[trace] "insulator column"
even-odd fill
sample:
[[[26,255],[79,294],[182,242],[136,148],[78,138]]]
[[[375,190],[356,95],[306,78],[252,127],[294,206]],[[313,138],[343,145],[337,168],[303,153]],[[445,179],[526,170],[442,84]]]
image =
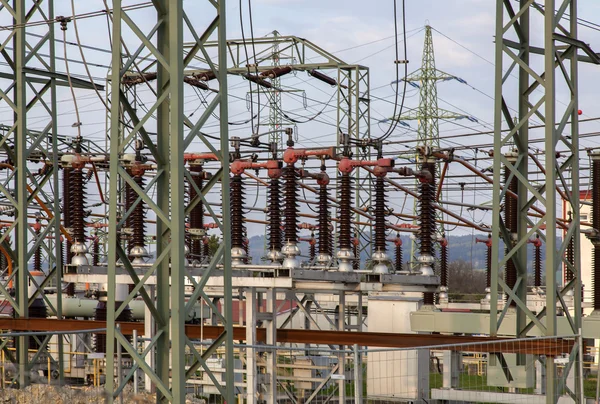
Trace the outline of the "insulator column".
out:
[[[145,223],[145,208],[143,200],[140,200],[138,204],[134,207],[133,211],[130,216],[131,220],[131,229],[132,231],[130,245],[129,256],[132,260],[132,264],[143,264],[148,254],[145,245],[145,232],[146,228]],[[137,186],[144,190],[145,186],[145,181],[143,171],[137,173],[132,177]],[[133,194],[135,198],[134,203],[139,197],[136,192],[132,189]]]
[[[397,272],[402,271],[403,267],[403,258],[402,245],[402,241],[398,232],[394,241],[395,245],[395,271]]]
[[[534,245],[534,287],[538,287],[542,286],[542,277],[541,264],[542,260],[541,247],[541,242]],[[536,235],[536,237],[539,241],[539,235]]]
[[[284,187],[284,199],[285,203],[284,210],[284,239],[285,243],[282,252],[285,257],[283,264],[284,268],[290,269],[299,268],[299,263],[296,257],[301,253],[297,244],[298,240],[298,198],[297,179],[298,175],[293,164],[288,164],[283,170],[283,177],[285,182]]]
[[[338,199],[339,203],[338,208],[338,219],[339,232],[338,241],[339,249],[337,253],[339,271],[343,271],[348,272],[353,270],[353,262],[356,256],[352,248],[351,203],[352,205],[352,189],[350,173],[342,172],[338,179],[339,195]]]
[[[435,197],[435,178],[436,170],[435,163],[429,160],[425,160],[421,167],[421,171],[426,171],[430,173],[430,178],[423,178],[419,185],[420,196],[419,203],[419,222],[420,226],[419,233],[419,247],[420,257],[419,255],[420,268],[422,275],[434,276],[434,261],[433,238],[436,229],[435,224],[435,209],[433,205],[433,201]],[[427,292],[423,294],[425,305],[434,305],[434,293]]]
[[[72,218],[71,211],[71,190],[70,185],[72,168],[70,165],[63,168],[62,189],[62,206],[63,226],[70,231]],[[65,238],[64,243],[63,265],[68,265],[73,261],[72,242]],[[66,289],[66,294],[69,296],[75,296],[75,283],[68,283]]]
[[[70,203],[71,223],[72,235],[74,243],[70,250],[75,254],[71,262],[74,265],[88,265],[88,261],[86,255],[88,251],[85,242],[85,206],[87,195],[84,186],[82,164],[77,164],[77,166],[74,165],[70,177]]]
[[[318,239],[318,251],[317,262],[322,265],[326,265],[329,264],[332,258],[332,233],[330,230],[330,225],[331,219],[329,209],[329,201],[328,184],[321,184],[319,188],[318,201],[318,232],[319,230]]]
[[[42,271],[42,266],[41,243],[35,250],[34,255],[33,271]],[[35,238],[36,240],[40,237],[41,229],[41,225],[38,219],[36,222],[34,229]]]
[[[492,256],[492,250],[491,235],[492,234],[488,235],[488,241],[486,251],[486,292],[490,294],[491,288],[491,278]]]
[[[97,233],[96,233],[94,237],[92,249],[92,266],[98,266],[100,261],[100,244],[99,239]]]
[[[268,187],[268,208],[267,212],[268,216],[268,232],[269,250],[268,257],[273,263],[280,262],[283,258],[281,253],[282,247],[281,220],[281,188],[280,190],[281,185],[278,176],[270,179]]]
[[[230,183],[231,227],[232,264],[236,265],[240,265],[244,263],[244,259],[246,255],[244,244],[245,230],[243,220],[244,190],[242,178],[240,174],[236,174],[232,176]]]
[[[359,240],[359,235],[357,231],[355,230],[354,236],[352,242],[352,249],[354,258],[352,262],[352,267],[355,271],[360,269],[360,264],[361,260],[360,257],[360,253],[361,253],[359,249],[360,245]]]
[[[372,256],[372,260],[374,264],[372,272],[384,274],[389,273],[388,265],[391,263],[386,253],[387,249],[386,232],[386,199],[385,184],[383,176],[377,175],[375,182],[375,213],[374,211],[375,219],[374,227],[375,243],[375,250]]]
[[[590,238],[594,247],[593,251],[592,268],[593,307],[595,311],[600,310],[600,153],[596,152],[591,155],[592,159],[592,225],[596,236]]]
[[[573,236],[568,243],[566,255],[567,262],[574,266],[575,262],[574,239]],[[565,284],[566,285],[571,282],[574,278],[574,273],[565,265],[565,272],[564,276]],[[584,286],[582,284],[580,294],[581,292],[581,296],[582,302],[584,297],[583,290]],[[578,291],[573,289],[567,293],[571,296]]]
[[[312,235],[311,233],[311,238],[309,242],[309,257],[311,262],[313,262],[315,260],[316,256],[316,240],[313,233]]]
[[[438,296],[439,301],[446,302],[448,301],[448,242],[444,235],[440,243],[440,292]]]
[[[63,167],[62,194],[62,201],[63,203],[62,208],[63,220],[63,224],[66,229],[70,229],[71,225],[72,218],[71,213],[71,189],[70,185],[72,168],[70,167]],[[73,253],[71,251],[72,243],[68,240],[66,240],[65,257],[64,255],[63,264],[67,264],[71,263],[73,257]]]
[[[210,257],[212,256],[210,251],[209,242],[209,238],[205,236],[202,240],[202,244],[203,256]]]
[[[516,237],[518,220],[518,202],[516,198],[506,195],[504,199],[504,222],[507,230],[511,236],[511,244],[513,243]],[[505,273],[505,281],[507,286],[511,289],[513,289],[516,283],[517,277],[517,271],[516,266],[512,258],[506,262]],[[518,181],[515,175],[509,183],[509,179],[511,172],[508,167],[504,167],[504,178],[505,186],[508,187],[508,190],[516,194],[518,193]],[[505,249],[505,253],[508,254],[512,247],[511,245],[507,245]],[[516,302],[512,299],[510,306],[516,307]],[[513,158],[513,154],[509,154],[506,158]],[[505,296],[508,300],[508,295]]]
[[[190,245],[190,253],[193,260],[201,261],[204,255],[203,250],[204,220],[204,208],[202,200],[200,200],[191,211],[189,217],[189,228],[188,232],[191,238]],[[190,202],[197,197],[198,194],[195,188],[196,187],[201,191],[203,187],[203,169],[202,165],[190,165],[190,171],[193,182],[193,184],[188,184]]]

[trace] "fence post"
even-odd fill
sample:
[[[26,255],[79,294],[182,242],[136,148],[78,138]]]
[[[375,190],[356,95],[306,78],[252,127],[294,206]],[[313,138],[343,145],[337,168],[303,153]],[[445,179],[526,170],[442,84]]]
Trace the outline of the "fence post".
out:
[[[362,382],[363,376],[361,358],[361,354],[359,350],[359,346],[356,344],[354,344],[354,399],[355,404],[359,404],[362,403]]]

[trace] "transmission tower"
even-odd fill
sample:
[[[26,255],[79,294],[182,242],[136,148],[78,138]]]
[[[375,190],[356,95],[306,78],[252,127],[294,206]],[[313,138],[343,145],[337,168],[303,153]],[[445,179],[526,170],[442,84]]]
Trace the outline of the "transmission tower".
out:
[[[281,111],[281,95],[280,91],[281,85],[281,79],[278,77],[274,77],[271,81],[274,88],[271,92],[269,100],[269,132],[272,132],[269,136],[271,142],[275,142],[280,150],[284,149],[283,138],[280,131],[283,127],[283,117]],[[275,67],[279,67],[281,62],[281,57],[279,47],[277,40],[280,34],[275,29],[272,33],[275,43],[272,50],[272,65]]]
[[[419,107],[407,111],[407,113],[392,119],[401,121],[414,120],[418,120],[417,139],[417,147],[439,148],[439,120],[464,119],[474,120],[474,118],[463,114],[459,114],[439,108],[438,106],[437,83],[441,81],[456,80],[465,84],[464,80],[444,72],[436,68],[432,31],[431,26],[426,26],[421,68],[408,75],[405,80],[410,85],[419,89],[420,95]],[[420,156],[416,157],[419,161]],[[400,85],[399,81],[396,85]]]
[[[419,106],[406,112],[400,116],[394,116],[393,120],[403,121],[412,120],[418,120],[417,139],[417,150],[416,157],[417,169],[422,169],[421,164],[427,161],[427,156],[431,151],[440,147],[439,134],[439,120],[466,119],[477,121],[472,117],[445,110],[438,107],[437,83],[441,81],[455,80],[466,84],[464,80],[436,68],[432,29],[428,24],[425,28],[425,36],[421,67],[395,84],[400,86],[400,81],[404,80],[413,87],[419,89],[420,95]],[[414,241],[411,245],[411,256],[414,260],[416,247]],[[439,177],[439,166],[435,164],[434,178]],[[443,235],[443,228],[438,228],[436,232]],[[417,199],[413,207],[417,210]]]

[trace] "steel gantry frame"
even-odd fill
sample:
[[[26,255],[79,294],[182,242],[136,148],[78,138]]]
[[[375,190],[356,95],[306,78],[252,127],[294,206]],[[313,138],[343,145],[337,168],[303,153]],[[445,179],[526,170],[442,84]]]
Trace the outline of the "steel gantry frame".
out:
[[[0,13],[10,18],[14,24],[3,37],[0,52],[7,66],[7,71],[0,72],[0,98],[14,113],[13,123],[2,130],[0,146],[9,157],[0,167],[8,173],[0,185],[0,192],[10,204],[10,214],[15,218],[2,234],[0,242],[4,251],[14,263],[13,272],[4,284],[0,284],[0,291],[12,308],[15,318],[30,318],[29,307],[35,299],[43,299],[49,315],[62,318],[61,287],[56,288],[57,299],[55,305],[45,296],[43,289],[53,283],[61,286],[63,266],[61,236],[70,239],[70,235],[60,222],[61,212],[58,194],[51,195],[47,192],[50,187],[55,190],[59,189],[59,166],[60,150],[64,144],[57,134],[57,86],[70,87],[78,89],[94,89],[93,85],[83,80],[72,78],[58,71],[56,64],[56,26],[59,19],[54,14],[54,0],[31,1],[16,0],[1,2]],[[34,355],[28,352],[29,337],[18,337],[16,355],[7,350],[8,338],[1,345],[10,361],[18,364],[16,378],[21,388],[29,384],[29,374],[31,367],[44,353],[51,336],[38,340],[40,348]],[[41,278],[34,279],[27,266],[37,249],[42,251],[47,267]],[[30,130],[34,125],[28,118],[28,112],[34,107],[46,120],[42,130]],[[36,234],[28,222],[29,214],[36,214],[46,225]],[[37,173],[30,172],[27,164],[34,159],[44,167]],[[29,35],[29,25],[40,20],[44,22],[35,28],[35,35]],[[58,351],[62,358],[63,338],[58,338]],[[63,378],[63,363],[58,361],[59,378]],[[14,296],[7,290],[14,281]],[[35,291],[31,294],[28,290],[28,284],[32,284]]]
[[[338,146],[343,144],[342,134],[357,145],[353,150],[359,158],[370,160],[371,154],[368,147],[371,139],[370,128],[370,78],[369,67],[348,63],[307,40],[295,36],[276,35],[252,39],[255,51],[255,55],[246,57],[245,47],[249,42],[242,39],[227,39],[228,72],[232,75],[245,75],[248,71],[248,65],[252,66],[251,73],[260,73],[273,69],[273,55],[284,55],[293,71],[335,71],[336,76],[328,79],[336,80],[337,102],[336,131],[338,135]],[[371,175],[360,177],[360,170],[355,173],[357,205],[369,209],[371,202]],[[359,238],[358,254],[363,251],[370,252],[372,236],[370,226],[359,225],[355,230],[365,235]],[[276,91],[263,89],[263,93],[269,94],[271,107],[280,108],[280,102],[274,102],[276,96],[280,97],[282,93],[299,91],[294,89],[277,90],[277,78],[271,81]],[[199,55],[195,57],[197,63],[207,65],[205,55]],[[210,48],[218,45],[217,41],[208,41],[205,47]],[[196,68],[184,72],[188,74],[200,73]],[[283,121],[294,122],[283,114]],[[192,45],[186,43],[186,48]]]
[[[225,12],[225,0],[206,1],[206,6],[217,13],[199,35],[185,10],[183,0],[153,0],[151,9],[156,14],[156,24],[144,32],[142,21],[136,21],[133,13],[126,12],[120,0],[115,0],[113,8],[112,48],[110,150],[109,189],[118,192],[120,179],[129,184],[141,200],[145,202],[157,219],[156,260],[139,277],[117,237],[131,211],[117,220],[119,209],[117,197],[109,199],[109,238],[108,243],[107,374],[106,390],[111,402],[123,388],[133,373],[116,383],[111,376],[115,374],[115,344],[120,344],[131,356],[136,364],[151,380],[156,389],[158,402],[185,402],[185,380],[201,366],[227,402],[234,402],[231,261],[229,183],[228,112],[227,70],[218,66],[227,66]],[[200,281],[196,281],[186,268],[184,216],[219,182],[222,190],[222,220],[213,215],[213,219],[222,230],[223,240]],[[223,264],[224,306],[220,319],[225,328],[210,347],[200,354],[185,333],[185,315],[199,298],[209,301],[203,289],[219,263]],[[199,119],[193,122],[184,113],[184,71],[198,54],[202,54],[219,83],[218,91]],[[192,178],[184,165],[184,152],[193,140],[199,140],[218,157],[220,168],[194,199],[184,206],[184,178]],[[151,339],[143,354],[139,353],[116,327],[116,319],[137,292],[142,296],[149,316],[145,325],[152,324]],[[122,76],[133,70],[139,75],[151,68],[157,71],[155,99],[144,116],[138,116],[129,103],[121,85]],[[139,137],[157,163],[156,173],[152,181],[142,190],[120,164],[124,151],[135,137]],[[225,384],[216,380],[205,361],[215,350],[224,345],[226,359]],[[214,111],[219,111],[220,129],[219,151],[200,130]],[[134,284],[133,290],[120,304],[116,305],[117,269],[122,266]],[[216,46],[218,55],[216,61],[207,55],[206,40],[217,33]],[[131,39],[131,32],[136,39],[136,50],[128,54],[124,64],[122,58],[124,48],[121,44]],[[155,300],[144,287],[144,281],[154,274],[157,280]],[[184,31],[195,40],[184,54]],[[120,124],[123,113],[136,125],[132,128]],[[186,302],[184,285],[187,280],[192,286],[193,291]],[[148,190],[155,187],[158,198],[155,203],[148,195]],[[193,362],[186,367],[185,359],[187,352],[193,356]],[[151,58],[143,60],[138,68],[139,54],[148,54]],[[155,129],[150,123],[153,113],[157,121]],[[128,39],[123,33],[128,30]]]
[[[531,0],[521,0],[518,4],[505,0],[496,0],[495,107],[493,213],[492,240],[503,240],[508,249],[502,258],[497,247],[492,249],[492,273],[490,315],[490,334],[494,337],[512,306],[516,312],[516,337],[524,337],[535,326],[543,336],[557,336],[557,305],[562,308],[568,320],[571,334],[578,335],[581,331],[581,287],[579,245],[580,239],[579,191],[578,92],[578,60],[593,61],[598,60],[586,44],[578,39],[577,24],[577,0],[547,0],[543,7]],[[546,306],[535,314],[527,308],[527,240],[537,234],[546,242]],[[546,172],[536,184],[528,179],[528,145],[530,121],[534,115],[544,123]],[[557,380],[553,356],[545,357],[547,403],[555,403],[562,388],[566,386],[566,377],[572,371],[579,372],[579,347],[575,344],[569,362],[562,377]],[[508,196],[508,186],[502,186],[502,170],[504,166],[510,172],[506,184],[516,179],[518,220],[516,229],[509,229],[501,216],[501,206]],[[533,12],[537,16],[542,15],[544,38],[543,47],[534,47],[530,42],[530,28]],[[518,111],[515,117],[509,107],[514,90],[505,84],[515,69],[518,70]],[[559,195],[566,196],[567,209],[572,213],[572,221],[568,223],[557,223],[557,207]],[[500,278],[501,270],[510,259],[517,269],[517,279],[513,287]],[[564,263],[574,279],[562,288],[557,287],[557,273]],[[568,100],[561,112],[557,107],[557,88],[565,87]],[[528,216],[528,212],[534,205],[546,211],[536,223]],[[575,247],[574,263],[568,262],[564,252],[572,239]],[[564,300],[569,291],[573,292],[574,303],[572,313]],[[557,225],[563,226],[566,232],[562,242],[557,241],[558,232]],[[499,314],[498,303],[503,300],[499,292],[507,294],[507,301]],[[581,398],[578,383],[574,393],[567,389],[573,397]],[[564,161],[559,162],[557,152],[560,148]],[[523,364],[524,358],[517,356],[517,364]],[[510,141],[514,144],[514,150],[507,150]],[[503,148],[511,153],[510,158],[503,154]],[[589,56],[578,55],[580,49]],[[535,66],[542,66],[541,71],[536,71]]]

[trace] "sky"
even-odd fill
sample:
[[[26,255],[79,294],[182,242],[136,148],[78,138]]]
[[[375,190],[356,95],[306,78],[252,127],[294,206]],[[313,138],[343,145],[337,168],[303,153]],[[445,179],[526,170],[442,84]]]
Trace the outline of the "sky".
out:
[[[250,38],[251,26],[256,38],[270,35],[275,29],[282,35],[292,35],[306,39],[350,64],[355,63],[370,67],[372,137],[379,136],[386,131],[388,123],[379,122],[393,115],[395,88],[391,83],[395,80],[395,66],[393,2],[380,0],[370,2],[351,0],[252,0],[252,25],[247,1],[227,1],[227,38],[240,38],[242,18],[246,38]],[[465,120],[440,122],[440,133],[442,137],[493,129],[495,0],[407,0],[405,16],[407,37],[408,71],[418,70],[421,63],[425,25],[432,26],[437,68],[466,82],[451,81],[440,83],[438,89],[439,107],[475,118],[476,123]],[[282,80],[282,86],[299,92],[282,96],[282,108],[301,120],[312,116],[317,118],[296,128],[299,147],[312,147],[335,143],[335,101],[331,102],[335,90],[300,72]],[[92,77],[102,85],[110,71],[110,39],[106,16],[80,20],[78,29],[82,45],[92,47],[83,49]],[[106,111],[93,92],[76,90],[78,108],[83,136],[103,144],[106,130]],[[584,118],[598,117],[600,81],[596,80],[600,67],[581,64],[580,70],[580,107]],[[244,123],[251,118],[248,99],[249,83],[239,77],[230,77],[230,121]],[[462,172],[457,168],[451,168],[448,182],[454,190],[446,195],[446,199],[477,204],[490,203],[490,191],[477,191],[483,185],[468,180],[466,193],[457,190]],[[461,147],[460,155],[466,157],[481,157],[483,152],[490,149],[491,134],[465,138],[441,140],[442,148]],[[68,89],[59,89],[59,129],[62,134],[76,136],[74,105]],[[197,31],[201,31],[213,17],[211,8],[206,1],[186,0],[184,6]],[[68,42],[67,55],[71,72],[81,78],[88,77],[82,63],[72,22],[65,33]],[[186,114],[197,117],[211,94],[186,89]],[[588,21],[600,23],[600,3],[593,0],[580,0],[578,15]],[[156,17],[149,8],[128,12],[132,20],[146,33],[154,26]],[[580,38],[600,52],[600,31],[580,26]],[[542,24],[537,12],[532,11],[532,44],[543,47]],[[397,193],[390,198],[389,205],[397,211],[412,212],[412,201]],[[75,15],[103,9],[102,0],[75,2]],[[415,122],[410,122],[411,130],[397,129],[389,140],[401,141],[414,139]],[[511,108],[516,108],[516,77],[507,78],[507,101]],[[43,128],[47,120],[42,110],[34,109],[31,113],[31,128]],[[147,89],[140,89],[137,97],[139,112],[150,106],[151,92]],[[132,30],[124,26],[124,40],[131,52],[140,44]],[[467,212],[459,210],[476,222],[490,223],[490,215],[484,211]],[[409,87],[406,95],[405,108],[415,108],[419,101],[418,92]],[[249,123],[230,127],[230,135],[249,136],[252,131]],[[56,1],[56,15],[72,15],[71,1]],[[257,207],[264,205],[264,190],[250,192],[248,198]],[[556,90],[559,110],[568,102],[564,86]],[[591,132],[600,130],[597,122],[581,124],[581,132]],[[206,132],[218,135],[215,118],[207,123]],[[396,144],[385,149],[390,153],[405,152],[407,147]],[[0,105],[0,119],[10,119],[12,115],[5,105]],[[581,142],[588,147],[600,146],[600,140],[587,138]],[[0,25],[10,25],[10,17],[3,13],[0,17]],[[250,234],[261,234],[265,230],[259,226],[251,226]],[[402,32],[402,16],[398,0],[398,31]],[[248,217],[263,219],[264,213],[248,211]],[[262,108],[261,125],[265,126],[267,110]],[[44,34],[43,27],[33,28],[29,32]],[[57,48],[57,56],[65,57],[62,45]],[[64,71],[67,66],[59,60],[57,69]],[[124,5],[139,4],[134,0],[127,0]],[[8,34],[0,31],[0,39],[5,40]],[[203,151],[203,145],[195,144],[196,151]],[[532,131],[532,137],[539,136],[541,132]],[[252,107],[259,101],[253,96]],[[218,201],[220,195],[214,194],[214,202]],[[192,39],[186,29],[186,40]],[[400,41],[400,54],[405,49]],[[60,39],[63,31],[56,31]],[[588,165],[584,157],[582,165]],[[586,182],[586,174],[580,177]],[[98,197],[90,194],[90,200]]]

